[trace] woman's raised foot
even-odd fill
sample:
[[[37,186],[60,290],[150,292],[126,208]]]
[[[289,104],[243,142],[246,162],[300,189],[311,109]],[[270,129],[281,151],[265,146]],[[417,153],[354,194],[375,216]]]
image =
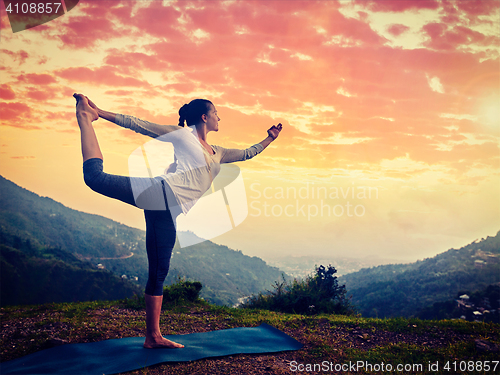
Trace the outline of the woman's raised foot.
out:
[[[76,113],[77,117],[85,117],[89,119],[90,121],[94,121],[98,119],[99,117],[98,112],[93,108],[89,105],[89,103],[88,98],[81,94],[74,93],[73,96],[76,100],[77,101],[76,108]]]

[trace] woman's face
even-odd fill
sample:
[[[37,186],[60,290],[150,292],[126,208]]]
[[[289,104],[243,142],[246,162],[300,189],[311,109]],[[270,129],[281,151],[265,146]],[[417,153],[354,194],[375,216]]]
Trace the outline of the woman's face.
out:
[[[211,105],[211,109],[208,112],[206,121],[207,131],[218,131],[218,123],[220,120],[217,113],[215,106]]]

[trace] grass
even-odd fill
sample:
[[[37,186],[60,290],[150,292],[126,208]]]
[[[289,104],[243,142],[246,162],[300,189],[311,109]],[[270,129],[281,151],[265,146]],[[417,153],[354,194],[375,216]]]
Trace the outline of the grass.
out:
[[[500,346],[500,325],[491,323],[472,323],[458,320],[428,321],[401,318],[387,319],[363,318],[359,316],[329,315],[302,315],[281,313],[255,309],[239,309],[217,306],[199,301],[179,303],[166,309],[162,315],[161,325],[164,335],[191,333],[246,326],[256,326],[264,322],[285,332],[304,344],[304,348],[299,351],[257,356],[245,355],[183,363],[155,366],[130,373],[135,374],[221,374],[225,373],[258,374],[287,374],[303,372],[293,366],[316,366],[317,372],[335,373],[462,374],[493,374],[493,371],[476,371],[479,367],[475,365],[474,371],[460,371],[460,364],[480,363],[499,360],[499,353],[492,351],[480,351],[474,340],[486,340],[492,345]],[[143,335],[145,312],[139,305],[132,309],[130,300],[119,301],[68,303],[10,307],[0,309],[2,329],[2,361],[20,357],[45,348],[49,339],[55,337],[71,342],[90,342],[113,338]],[[383,371],[379,366],[378,371],[368,366],[382,365],[406,365],[408,371]],[[335,366],[350,364],[365,364],[355,369],[344,367],[345,371],[335,371]],[[447,371],[444,367],[447,363],[452,367]]]

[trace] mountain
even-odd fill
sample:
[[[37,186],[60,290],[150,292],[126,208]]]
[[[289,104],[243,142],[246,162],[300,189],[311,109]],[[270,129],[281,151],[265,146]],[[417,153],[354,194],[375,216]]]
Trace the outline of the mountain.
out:
[[[82,263],[89,263],[91,269],[102,268],[120,277],[125,275],[130,282],[143,289],[146,283],[148,273],[144,231],[126,226],[106,218],[73,210],[47,197],[41,197],[0,176],[0,243],[20,251],[26,255],[33,256],[31,248],[43,248],[46,253],[48,248],[62,250],[56,256],[52,250],[51,259],[70,264],[68,255]],[[281,278],[282,272],[277,268],[268,266],[261,258],[245,256],[241,251],[236,251],[209,241],[181,249],[176,243],[171,263],[171,268],[165,284],[173,283],[180,277],[199,281],[203,284],[202,297],[214,303],[226,305],[233,305],[241,298],[270,288],[274,281]]]
[[[50,302],[67,302],[122,299],[141,293],[141,289],[127,281],[120,278],[107,271],[96,269],[90,263],[81,261],[70,253],[58,248],[51,248],[33,245],[30,240],[22,241],[18,236],[12,236],[2,230],[0,249],[0,279],[2,287],[0,291],[0,306],[31,304],[40,304]]]
[[[500,282],[500,231],[496,236],[476,241],[459,249],[451,249],[434,257],[408,264],[385,265],[361,270],[357,272],[340,277],[338,282],[346,285],[348,295],[352,295],[352,302],[365,317],[409,317],[417,315],[421,310],[436,303],[456,298],[457,294],[466,291],[474,292],[485,289],[490,285]]]
[[[82,258],[87,257],[124,257],[134,251],[139,241],[144,239],[144,232],[115,222],[102,216],[88,214],[70,209],[48,197],[41,197],[23,188],[0,176],[0,227],[6,232],[12,233],[24,239],[29,238],[39,244],[54,247],[60,247]]]

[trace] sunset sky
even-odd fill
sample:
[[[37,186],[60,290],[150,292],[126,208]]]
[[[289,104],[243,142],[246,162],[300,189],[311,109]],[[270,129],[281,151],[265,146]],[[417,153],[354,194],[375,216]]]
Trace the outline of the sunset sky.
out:
[[[283,132],[269,148],[250,161],[239,164],[247,191],[249,215],[242,224],[212,241],[266,259],[280,255],[321,255],[363,258],[369,256],[412,262],[496,234],[500,227],[499,151],[500,125],[500,2],[495,0],[477,1],[286,1],[82,1],[68,13],[48,23],[13,34],[2,2],[1,8],[0,71],[0,174],[25,188],[77,210],[102,215],[131,226],[145,228],[142,211],[94,193],[83,183],[79,134],[74,113],[73,92],[82,92],[105,110],[131,115],[162,124],[177,125],[179,106],[199,96],[214,101],[221,119],[219,132],[209,134],[209,143],[231,148],[245,148],[263,140],[269,127],[281,121]],[[102,120],[94,123],[104,156],[106,172],[128,175],[128,156],[149,139]]]

